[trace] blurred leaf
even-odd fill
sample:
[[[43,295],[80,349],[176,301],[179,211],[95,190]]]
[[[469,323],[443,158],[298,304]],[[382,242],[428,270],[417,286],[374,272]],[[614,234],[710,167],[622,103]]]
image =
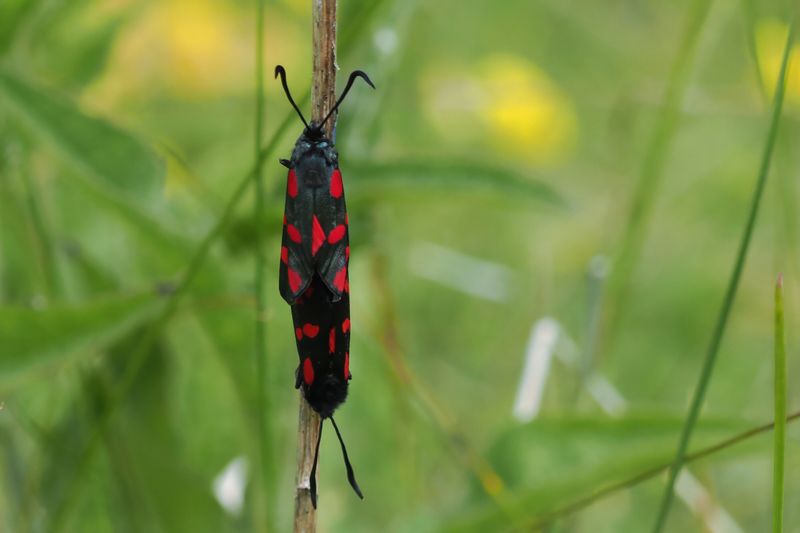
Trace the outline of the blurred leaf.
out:
[[[55,71],[60,81],[58,86],[83,86],[97,77],[104,69],[108,60],[114,42],[125,20],[124,16],[119,16],[112,19],[85,29],[75,34],[73,24],[68,25],[64,28],[60,28],[59,34],[56,39],[40,43],[43,52],[53,65],[51,71]],[[50,52],[53,46],[59,46],[61,51],[56,62]]]
[[[62,156],[91,177],[126,192],[147,196],[158,190],[164,179],[165,168],[163,163],[149,147],[128,133],[103,119],[89,116],[72,103],[44,88],[23,80],[5,69],[0,69],[0,96],[13,111],[45,141],[55,148]]]
[[[513,493],[511,504],[516,513],[531,520],[542,518],[556,510],[613,483],[654,467],[668,463],[674,453],[674,445],[682,424],[680,417],[634,416],[622,419],[577,419],[543,420],[512,428],[501,435],[489,452],[490,460]],[[495,506],[487,504],[452,523],[448,530],[457,531],[498,531],[509,526],[507,513]],[[743,421],[707,420],[699,425],[693,444],[696,449],[718,441],[748,427]],[[474,501],[468,507],[475,509]]]
[[[35,0],[4,0],[0,5],[0,53],[5,52],[13,42],[17,32],[23,25],[25,19],[34,9],[40,3]]]
[[[0,379],[7,380],[19,374],[31,371],[80,350],[85,351],[100,349],[142,323],[159,308],[159,300],[154,292],[130,296],[119,296],[90,302],[75,306],[53,306],[40,310],[21,307],[0,307]]]
[[[346,178],[357,184],[354,190],[356,194],[367,194],[378,191],[415,188],[434,189],[450,192],[477,192],[538,201],[562,207],[567,205],[563,198],[547,185],[524,174],[484,163],[453,161],[415,161],[371,162],[355,160],[346,162],[347,172]]]
[[[135,240],[137,253],[143,261],[157,269],[174,269],[183,268],[196,247],[196,243],[181,234],[173,225],[168,215],[150,211],[139,204],[122,195],[116,194],[103,187],[97,187],[94,183],[75,178],[71,183],[76,191],[101,212],[107,213],[121,222]]]
[[[74,273],[82,291],[91,294],[106,294],[111,293],[119,289],[120,285],[113,274],[105,269],[92,258],[87,256],[77,243],[68,242],[63,245],[64,250],[67,260],[64,266],[72,273]]]
[[[30,237],[30,230],[28,218],[17,181],[10,179],[14,170],[0,157],[0,219],[0,302],[26,302],[37,292],[38,272],[33,266],[37,264],[35,252]]]
[[[145,508],[151,509],[164,531],[220,532],[223,519],[222,510],[214,501],[210,488],[212,477],[199,472],[208,468],[205,464],[188,464],[185,447],[180,446],[179,434],[185,421],[175,417],[176,401],[180,399],[174,388],[174,360],[162,343],[157,343],[137,377],[124,407],[126,416],[123,423],[111,423],[105,435],[107,450],[116,475],[128,478],[125,484],[139,502],[122,501],[130,514],[142,514]],[[135,333],[111,348],[107,366],[115,378],[103,386],[98,380],[95,393],[100,399],[119,387],[120,380],[124,380],[125,364],[139,336]]]

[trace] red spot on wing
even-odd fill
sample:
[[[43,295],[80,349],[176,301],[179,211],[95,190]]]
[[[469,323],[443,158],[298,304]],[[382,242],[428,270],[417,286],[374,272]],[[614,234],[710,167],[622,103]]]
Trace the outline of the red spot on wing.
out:
[[[287,268],[288,280],[292,292],[296,292],[300,287],[302,283],[302,279],[296,271],[289,267]]]
[[[329,352],[334,354],[335,350],[335,328],[331,328],[329,334]]]
[[[281,250],[281,260],[284,264],[288,264],[288,248],[282,245]]]
[[[345,282],[344,292],[348,293],[350,292],[349,279],[348,277]]]
[[[292,198],[296,197],[298,193],[298,187],[296,174],[294,169],[290,169],[288,174],[287,191],[288,195]]]
[[[344,377],[346,380],[350,379],[349,364],[349,352],[346,352],[344,362]]]
[[[347,277],[347,267],[345,266],[338,271],[334,277],[333,284],[335,288],[339,291],[343,291],[345,286],[345,282]]]
[[[342,177],[340,172],[338,168],[333,171],[331,177],[330,192],[331,196],[338,199],[342,196],[343,192],[343,188]]]
[[[338,225],[330,232],[328,236],[328,240],[329,244],[334,244],[340,241],[344,237],[346,230],[346,226],[342,225]]]
[[[343,321],[342,326],[342,332],[346,334],[350,329],[350,320],[351,319],[347,318]]]
[[[303,324],[302,330],[305,336],[312,338],[316,337],[319,331],[319,326],[309,323]]]
[[[303,333],[301,328],[297,327],[295,330],[295,334],[298,341],[302,340],[303,336]]]
[[[348,244],[345,249],[345,253],[346,259],[348,259],[349,261],[350,251],[350,247]]]
[[[324,231],[321,226],[315,214],[312,220],[312,256],[316,254],[318,250],[326,240],[326,236]]]
[[[314,380],[314,370],[313,365],[310,358],[305,358],[303,365],[303,379],[307,385],[311,385]]]
[[[287,233],[290,239],[296,243],[300,243],[302,239],[301,235],[298,229],[292,224],[287,224]]]
[[[347,212],[345,215],[345,224],[348,225],[349,225],[349,215]]]

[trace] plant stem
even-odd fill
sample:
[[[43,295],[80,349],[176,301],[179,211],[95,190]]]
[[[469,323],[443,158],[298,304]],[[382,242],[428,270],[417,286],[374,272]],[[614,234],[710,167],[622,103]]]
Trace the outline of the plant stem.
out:
[[[784,330],[783,278],[779,274],[775,290],[774,373],[774,418],[776,422],[774,434],[773,509],[773,533],[780,533],[783,529],[784,483],[784,460],[786,433],[786,353]]]
[[[336,0],[312,0],[312,45],[313,61],[312,84],[312,122],[320,123],[328,113],[335,102],[336,58]],[[299,399],[297,459],[294,526],[295,533],[313,533],[316,529],[316,511],[311,502],[310,487],[310,478],[314,459],[315,445],[320,431],[319,415],[312,410],[300,392]],[[325,125],[325,133],[328,138],[335,141],[334,136],[336,118],[335,116]]]
[[[569,515],[587,507],[595,502],[619,491],[636,485],[654,477],[671,467],[672,463],[664,463],[647,469],[626,479],[612,484],[599,490],[588,496],[581,498],[550,513],[532,524],[532,528],[541,528],[559,518]],[[774,421],[744,431],[722,441],[686,455],[683,463],[690,463],[709,456],[771,430],[777,425]],[[781,421],[777,421],[777,423],[785,425],[800,419],[800,411],[793,413]]]
[[[665,164],[678,122],[684,94],[690,78],[692,64],[698,47],[699,39],[711,5],[711,0],[695,0],[691,5],[677,55],[670,72],[666,90],[653,132],[646,149],[639,176],[628,213],[619,253],[615,259],[609,283],[609,295],[601,340],[600,353],[607,353],[612,347],[618,330],[629,291],[631,278],[634,272],[648,228],[654,204],[663,180]]]
[[[265,0],[257,0],[256,32],[256,77],[254,149],[255,163],[254,175],[255,183],[255,211],[254,215],[256,230],[254,287],[256,307],[255,322],[255,349],[258,404],[257,412],[259,433],[259,456],[267,529],[275,530],[274,511],[269,507],[274,502],[272,482],[276,476],[274,471],[270,417],[270,402],[267,384],[268,370],[268,357],[266,343],[265,252],[264,248],[266,235],[264,215],[265,207],[265,192],[261,149],[263,138],[264,112],[264,22]]]
[[[723,302],[693,397],[689,413],[683,428],[675,458],[669,472],[668,482],[664,492],[654,529],[655,533],[661,532],[665,526],[672,500],[675,482],[685,459],[686,451],[703,403],[725,329],[736,294],[743,269],[770,167],[771,158],[777,134],[784,96],[785,79],[794,32],[794,20],[788,34],[779,77],[776,87],[768,134],[762,158],[755,190],[752,198],[748,217],[741,240],[738,252]]]

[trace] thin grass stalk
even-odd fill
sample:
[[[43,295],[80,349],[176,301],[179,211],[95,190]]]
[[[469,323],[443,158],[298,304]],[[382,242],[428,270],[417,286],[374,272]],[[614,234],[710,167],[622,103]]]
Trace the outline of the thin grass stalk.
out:
[[[457,458],[473,473],[483,491],[513,520],[517,518],[508,504],[509,493],[504,482],[484,457],[474,450],[464,432],[460,430],[452,417],[407,364],[398,340],[394,298],[387,280],[386,254],[382,251],[376,251],[372,261],[373,279],[379,296],[378,313],[381,329],[379,336],[391,370],[398,386],[419,400],[445,443],[453,449]],[[379,103],[370,108],[372,114],[365,119],[367,126],[364,130],[370,133],[364,138],[368,153],[372,149],[381,129],[378,111]],[[402,9],[393,13],[398,33],[404,36],[418,4],[412,0],[402,5]],[[391,63],[387,68],[385,57],[379,66],[390,81],[399,58],[392,58]],[[385,99],[385,92],[381,92],[377,100]],[[383,85],[391,87],[391,82]],[[377,223],[374,219],[372,225]]]
[[[271,507],[274,503],[273,481],[276,477],[272,446],[273,439],[269,413],[271,405],[267,383],[269,365],[266,341],[266,315],[265,268],[265,242],[266,238],[265,215],[265,190],[261,152],[265,114],[264,103],[264,32],[265,0],[258,0],[256,22],[256,63],[255,67],[256,77],[254,146],[255,168],[254,172],[255,184],[255,211],[254,216],[256,231],[254,286],[256,307],[255,320],[255,349],[258,407],[257,408],[260,476],[263,493],[261,505],[266,512],[266,522],[263,527],[268,530],[276,530],[275,512]]]
[[[312,122],[320,124],[330,111],[335,103],[336,61],[336,37],[337,23],[336,0],[312,0],[312,52],[313,56],[312,89]],[[297,459],[295,499],[294,532],[299,533],[313,533],[316,529],[316,510],[311,502],[310,479],[320,427],[320,417],[308,404],[301,391],[299,396]],[[337,116],[333,116],[324,127],[326,136],[335,142],[334,135]]]
[[[774,353],[774,418],[776,422],[773,437],[774,442],[773,477],[773,533],[781,533],[783,529],[784,485],[784,464],[786,437],[786,359],[786,350],[784,328],[783,277],[779,274],[775,290]]]
[[[795,25],[793,21],[789,30],[783,55],[779,78],[775,89],[774,102],[765,146],[754,193],[751,202],[750,209],[730,279],[712,337],[693,396],[690,409],[682,431],[675,458],[671,467],[654,528],[655,533],[661,532],[665,526],[673,497],[673,490],[680,470],[685,460],[686,451],[699,415],[712,374],[719,349],[738,288],[768,175],[784,99],[786,74],[794,33]]]
[[[161,310],[151,323],[132,352],[118,384],[111,392],[105,409],[99,416],[99,420],[94,426],[86,448],[80,459],[76,477],[72,480],[70,490],[64,492],[69,496],[54,512],[50,531],[57,532],[66,525],[64,520],[71,500],[77,496],[78,481],[86,472],[94,451],[101,440],[102,432],[107,428],[122,401],[128,396],[136,377],[146,362],[157,340],[163,332],[166,325],[174,315],[187,292],[188,288],[199,272],[210,249],[232,220],[234,210],[248,188],[254,172],[251,170],[246,179],[240,183],[227,205],[219,221],[204,239],[181,278],[175,290],[168,298]]]
[[[531,525],[533,530],[543,527],[562,517],[568,516],[585,508],[602,499],[651,479],[669,469],[674,463],[670,462],[657,465],[600,489],[591,494],[555,510],[536,520]],[[686,455],[683,463],[688,464],[710,456],[770,431],[777,425],[774,421],[744,431],[721,441]],[[778,423],[785,425],[800,420],[800,411],[793,413]]]
[[[469,470],[485,493],[503,513],[511,526],[518,527],[523,525],[524,517],[511,503],[511,494],[502,478],[484,456],[474,449],[470,439],[453,417],[407,363],[398,339],[397,322],[393,292],[386,279],[386,259],[384,251],[377,251],[373,259],[373,279],[378,297],[377,310],[377,320],[381,328],[379,336],[393,376],[401,389],[407,396],[416,398],[437,431],[437,436],[454,452],[453,457]]]
[[[785,124],[776,152],[782,157],[776,157],[775,171],[778,176],[779,185],[775,193],[780,209],[782,223],[777,225],[775,235],[780,244],[775,250],[776,262],[780,264],[787,263],[791,270],[797,271],[800,262],[798,258],[797,239],[796,207],[797,187],[790,169],[794,167],[794,156],[795,136],[794,120]],[[759,90],[765,105],[769,105],[769,96],[765,78],[765,73],[760,60],[756,39],[757,25],[757,11],[754,0],[742,0],[743,16],[745,20],[748,48],[754,69],[754,73]]]
[[[677,126],[684,95],[690,76],[700,37],[711,6],[711,0],[695,0],[691,6],[676,58],[669,75],[666,90],[653,132],[646,149],[638,180],[626,221],[620,250],[615,260],[609,286],[608,310],[604,322],[601,351],[607,353],[613,345],[628,295],[630,280],[635,270],[647,232],[654,204],[660,190],[668,155]]]

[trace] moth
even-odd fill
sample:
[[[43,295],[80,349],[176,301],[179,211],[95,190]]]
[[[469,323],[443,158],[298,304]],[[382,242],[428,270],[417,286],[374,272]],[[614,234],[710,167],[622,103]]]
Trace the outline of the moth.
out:
[[[295,144],[290,160],[280,159],[281,164],[288,168],[283,225],[279,285],[281,296],[290,305],[299,360],[295,386],[301,389],[304,397],[321,418],[310,482],[311,500],[316,509],[316,469],[324,419],[330,419],[340,443],[349,482],[358,496],[364,498],[358,485],[340,432],[333,417],[334,411],[346,400],[349,381],[352,377],[349,368],[350,320],[348,264],[350,253],[347,212],[337,150],[322,128],[335,113],[357,79],[361,78],[374,89],[374,84],[364,72],[357,70],[352,72],[342,93],[329,113],[320,123],[308,123],[292,97],[287,84],[285,69],[279,65],[275,68],[275,77],[280,77],[285,94],[305,126]]]

